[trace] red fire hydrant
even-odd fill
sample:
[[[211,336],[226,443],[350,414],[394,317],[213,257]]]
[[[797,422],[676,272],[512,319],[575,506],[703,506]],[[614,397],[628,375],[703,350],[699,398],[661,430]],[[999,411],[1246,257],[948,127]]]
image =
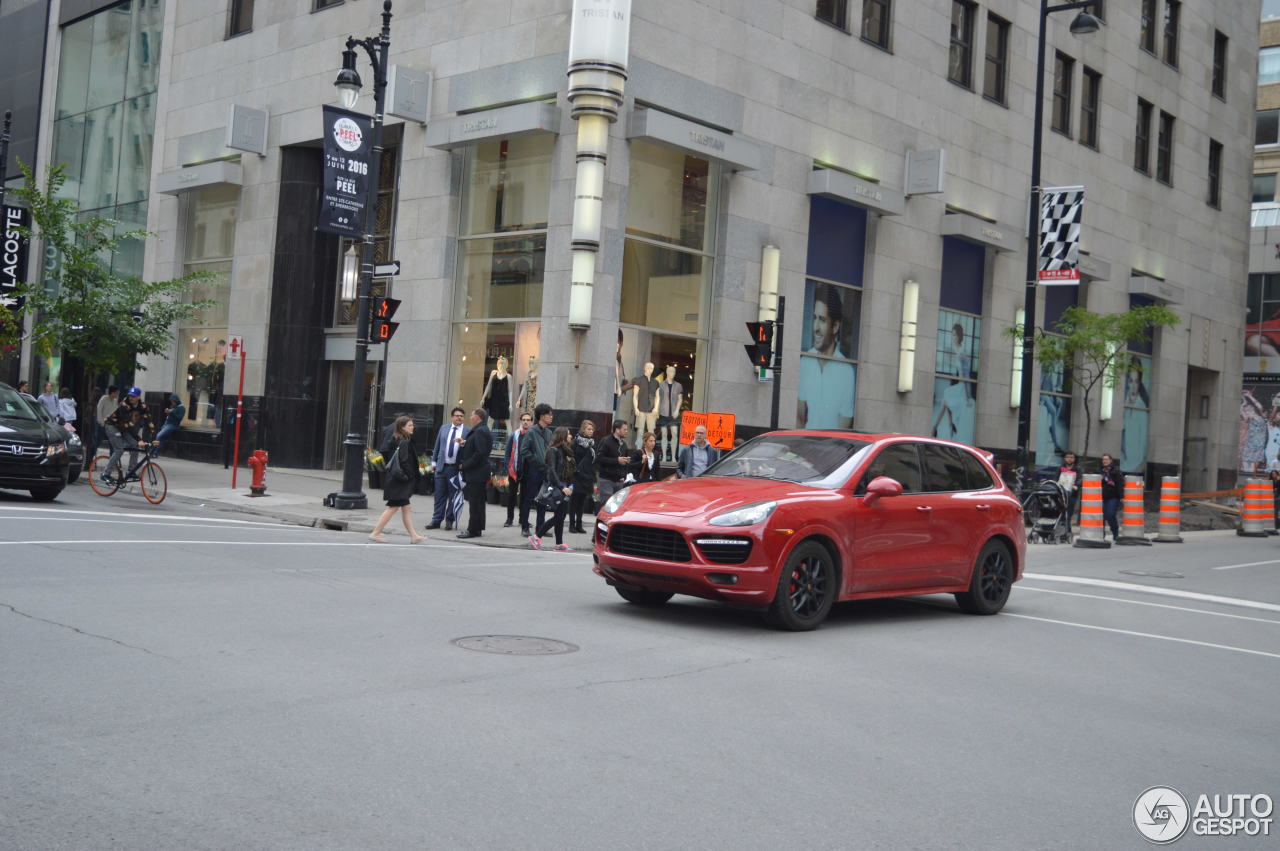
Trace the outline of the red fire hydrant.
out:
[[[259,449],[254,451],[246,462],[253,472],[251,487],[251,496],[256,497],[264,496],[266,488],[265,481],[265,473],[268,462],[268,453],[264,450]]]

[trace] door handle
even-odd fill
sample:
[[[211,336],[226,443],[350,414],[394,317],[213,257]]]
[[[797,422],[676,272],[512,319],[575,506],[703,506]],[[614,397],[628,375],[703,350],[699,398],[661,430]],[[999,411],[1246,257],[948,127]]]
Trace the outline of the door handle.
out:
[[[979,504],[974,507],[980,511],[986,511],[990,510],[991,505],[987,504]]]
[[[930,506],[917,506],[916,508],[917,512],[924,513],[929,513],[934,509]]]

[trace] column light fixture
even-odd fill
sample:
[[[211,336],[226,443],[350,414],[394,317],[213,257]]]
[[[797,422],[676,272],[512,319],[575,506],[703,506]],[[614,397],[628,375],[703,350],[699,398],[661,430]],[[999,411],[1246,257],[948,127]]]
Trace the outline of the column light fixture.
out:
[[[780,249],[773,245],[765,245],[762,249],[758,317],[759,322],[772,321],[777,320],[778,293],[780,266]]]
[[[911,392],[914,386],[915,360],[917,341],[919,297],[919,283],[909,279],[904,282],[900,337],[899,363],[897,389],[901,393]]]
[[[1021,357],[1022,339],[1015,339],[1012,343],[1012,360],[1010,402],[1010,408],[1019,408],[1022,400],[1022,379],[1024,364]],[[1014,324],[1015,328],[1021,328],[1025,320],[1025,310],[1020,308],[1015,311]]]

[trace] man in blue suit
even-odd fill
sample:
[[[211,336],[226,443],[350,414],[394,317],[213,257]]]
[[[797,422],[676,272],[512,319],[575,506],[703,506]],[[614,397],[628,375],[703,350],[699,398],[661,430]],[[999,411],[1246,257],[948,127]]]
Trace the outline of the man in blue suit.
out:
[[[451,421],[441,426],[435,441],[432,456],[435,467],[435,485],[433,518],[427,529],[438,529],[443,522],[446,530],[452,530],[457,519],[452,506],[456,488],[451,482],[458,471],[461,449],[470,430],[464,424],[465,410],[460,407],[454,407],[451,412]]]

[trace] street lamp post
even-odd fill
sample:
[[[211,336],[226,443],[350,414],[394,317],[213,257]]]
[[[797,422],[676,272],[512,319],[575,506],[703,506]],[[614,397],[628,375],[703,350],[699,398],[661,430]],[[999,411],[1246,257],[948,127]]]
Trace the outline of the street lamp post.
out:
[[[369,343],[370,307],[374,262],[374,235],[382,146],[382,129],[384,118],[384,98],[387,81],[392,1],[383,2],[382,27],[379,35],[362,39],[348,38],[343,53],[343,65],[334,84],[340,93],[342,105],[349,110],[356,105],[362,85],[356,66],[356,47],[364,48],[374,72],[374,113],[371,124],[371,156],[362,229],[362,248],[359,275],[352,396],[349,431],[344,441],[346,449],[343,472],[342,491],[334,495],[333,505],[341,509],[363,509],[367,507],[367,498],[363,491],[363,457],[368,426],[368,408],[363,389]]]
[[[1033,373],[1034,335],[1038,278],[1041,182],[1041,170],[1046,61],[1046,32],[1048,16],[1060,11],[1081,10],[1070,26],[1071,33],[1078,36],[1090,34],[1100,29],[1101,21],[1086,10],[1095,5],[1095,0],[1086,0],[1050,5],[1049,0],[1041,0],[1038,29],[1034,119],[1027,238],[1023,328],[1022,339],[1020,396],[1017,435],[1018,464],[1024,481],[1029,481],[1031,455],[1030,444]]]

